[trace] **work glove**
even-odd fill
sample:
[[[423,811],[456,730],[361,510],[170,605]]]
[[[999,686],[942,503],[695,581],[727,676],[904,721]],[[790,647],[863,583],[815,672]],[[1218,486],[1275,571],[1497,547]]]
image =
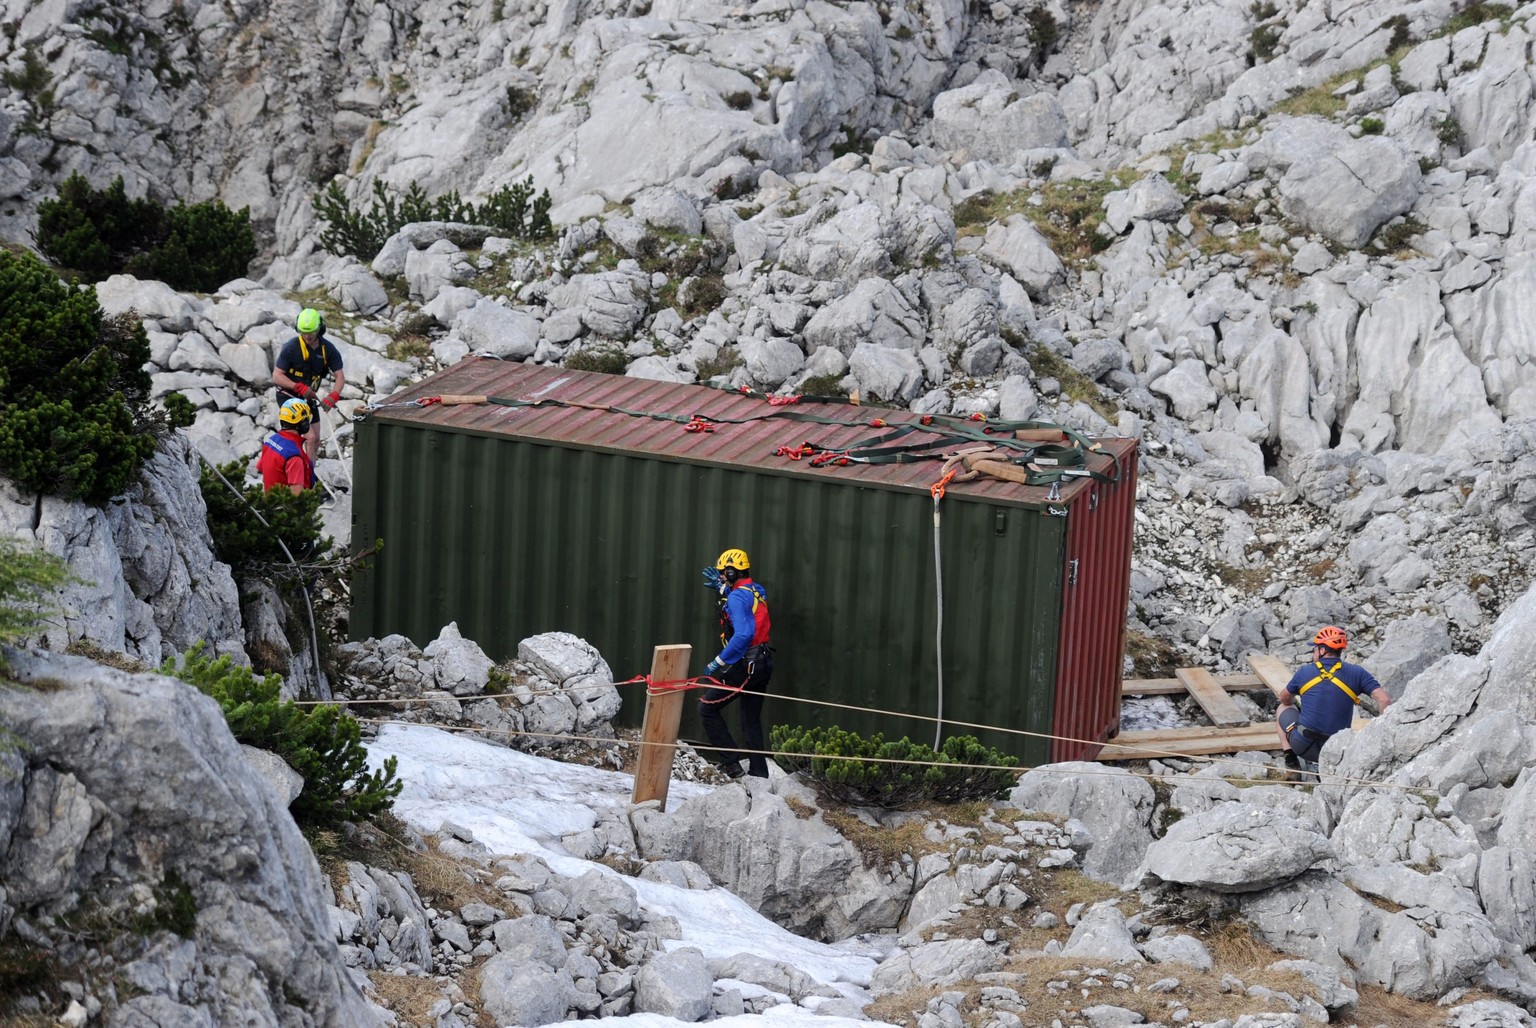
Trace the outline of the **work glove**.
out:
[[[340,398],[339,391],[333,390],[320,401],[322,406],[327,409],[334,409]]]
[[[718,592],[720,588],[721,582],[720,574],[717,568],[710,566],[702,569],[702,575],[707,586],[711,589]]]
[[[728,665],[722,663],[717,659],[709,661],[704,670],[704,676],[718,678]]]
[[[302,382],[297,382],[291,391],[301,398],[306,397],[311,392],[311,388],[306,384]]]

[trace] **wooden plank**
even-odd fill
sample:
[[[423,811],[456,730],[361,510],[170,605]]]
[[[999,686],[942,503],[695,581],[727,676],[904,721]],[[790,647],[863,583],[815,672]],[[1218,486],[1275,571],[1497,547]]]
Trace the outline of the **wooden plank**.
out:
[[[1121,732],[1114,741],[1104,745],[1097,757],[1100,762],[1156,759],[1161,757],[1209,755],[1254,750],[1279,750],[1281,744],[1275,727],[1269,723],[1238,728],[1214,728],[1202,725],[1205,735],[1195,735],[1188,729]]]
[[[1213,723],[1218,726],[1233,726],[1250,724],[1251,719],[1234,702],[1208,671],[1202,668],[1178,668],[1175,673],[1179,680],[1184,683],[1190,693]]]
[[[665,812],[685,694],[681,689],[674,688],[652,693],[648,690],[642,732],[642,744],[635,774],[631,802],[636,804],[654,799],[659,801],[659,809]],[[652,680],[659,682],[675,682],[687,676],[691,644],[658,645],[653,649]]]
[[[1127,695],[1181,695],[1189,692],[1186,686],[1179,678],[1154,678],[1125,680],[1121,691]],[[1212,677],[1213,681],[1228,692],[1243,692],[1267,688],[1265,682],[1256,675],[1225,675]]]
[[[1247,657],[1249,665],[1278,698],[1285,689],[1294,671],[1278,658],[1266,654],[1250,653]]]

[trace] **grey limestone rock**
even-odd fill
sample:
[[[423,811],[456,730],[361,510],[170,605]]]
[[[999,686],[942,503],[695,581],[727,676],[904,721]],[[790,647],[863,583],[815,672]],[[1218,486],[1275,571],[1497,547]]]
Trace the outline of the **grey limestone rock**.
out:
[[[870,984],[871,992],[877,996],[919,987],[930,987],[951,984],[1000,968],[1007,958],[1002,950],[977,939],[964,940],[954,939],[927,943],[899,952],[877,965]]]
[[[1142,778],[1117,769],[1107,775],[1105,766],[1094,763],[1065,763],[1025,773],[1008,798],[1013,805],[1027,811],[1036,811],[1079,819],[1088,831],[1088,847],[1083,859],[1083,871],[1096,879],[1120,883],[1139,864],[1152,838],[1150,822],[1155,797],[1151,788]],[[1074,767],[1092,773],[1074,776]]]
[[[1333,854],[1328,839],[1311,826],[1273,810],[1240,803],[1222,805],[1177,821],[1162,838],[1149,845],[1139,873],[1163,881],[1196,886],[1220,892],[1254,892],[1294,878]]]
[[[1125,917],[1114,901],[1103,901],[1089,908],[1074,927],[1070,937],[1062,949],[1062,955],[1089,961],[1102,961],[1112,963],[1145,963],[1145,958],[1136,946]]]
[[[483,351],[504,359],[521,360],[532,355],[539,339],[540,327],[538,320],[524,311],[514,309],[490,300],[483,299],[453,317],[451,327],[454,334],[476,351]]]
[[[690,1023],[706,1019],[713,1012],[712,996],[714,979],[702,953],[691,946],[656,954],[640,968],[635,980],[634,1009],[639,1012],[657,1014]]]
[[[99,902],[126,909],[136,884],[153,890],[174,874],[195,903],[196,921],[190,938],[138,958],[136,1009],[179,1010],[177,1023],[277,1023],[293,1009],[290,997],[303,997],[306,1018],[316,1025],[371,1025],[379,1023],[346,972],[336,947],[318,869],[298,830],[271,789],[257,782],[215,703],[186,684],[154,674],[129,675],[77,657],[14,652],[8,655],[16,680],[49,688],[0,690],[0,715],[22,744],[17,784],[0,787],[0,822],[12,842],[0,880],[9,906],[28,916],[39,910],[68,911],[89,891]],[[218,979],[221,988],[193,998],[180,994],[178,983],[198,975]]]

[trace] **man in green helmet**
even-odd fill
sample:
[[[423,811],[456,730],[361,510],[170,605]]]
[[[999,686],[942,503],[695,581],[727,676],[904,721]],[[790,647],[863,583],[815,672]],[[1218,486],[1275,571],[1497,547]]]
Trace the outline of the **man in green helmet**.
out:
[[[340,352],[325,336],[324,320],[314,308],[304,308],[296,319],[297,335],[285,343],[281,350],[271,378],[278,389],[278,402],[280,406],[290,398],[302,398],[312,408],[334,409],[345,386],[345,376]],[[305,452],[312,465],[317,456],[320,439],[319,418],[317,414],[304,438]],[[332,379],[333,387],[328,394],[321,395],[319,390],[327,375]]]

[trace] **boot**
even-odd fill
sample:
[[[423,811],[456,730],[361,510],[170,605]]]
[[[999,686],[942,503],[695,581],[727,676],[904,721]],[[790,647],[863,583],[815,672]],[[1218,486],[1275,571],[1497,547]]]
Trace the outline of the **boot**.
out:
[[[744,777],[744,772],[739,760],[724,763],[717,765],[717,769],[728,778],[734,780]]]
[[[1284,756],[1285,773],[1282,780],[1288,783],[1304,781],[1300,760],[1294,751],[1286,750]]]

